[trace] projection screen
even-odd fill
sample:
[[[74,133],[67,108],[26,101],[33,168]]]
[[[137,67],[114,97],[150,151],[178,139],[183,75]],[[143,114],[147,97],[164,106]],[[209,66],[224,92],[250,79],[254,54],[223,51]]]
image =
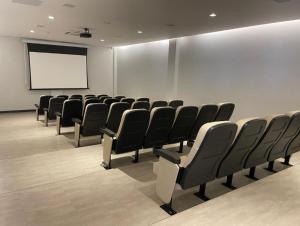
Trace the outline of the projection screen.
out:
[[[30,77],[30,89],[76,89],[88,89],[87,62],[87,48],[64,46],[27,43],[29,59]]]

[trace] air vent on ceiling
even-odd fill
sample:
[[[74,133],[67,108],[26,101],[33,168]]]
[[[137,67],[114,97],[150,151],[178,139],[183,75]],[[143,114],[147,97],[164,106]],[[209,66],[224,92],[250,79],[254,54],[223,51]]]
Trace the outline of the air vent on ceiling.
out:
[[[13,3],[16,3],[25,5],[36,6],[40,6],[43,2],[45,0],[12,0]]]
[[[273,0],[274,2],[279,3],[283,3],[290,2],[290,0]]]
[[[74,8],[76,6],[73,4],[66,3],[62,5],[63,7],[70,8]]]

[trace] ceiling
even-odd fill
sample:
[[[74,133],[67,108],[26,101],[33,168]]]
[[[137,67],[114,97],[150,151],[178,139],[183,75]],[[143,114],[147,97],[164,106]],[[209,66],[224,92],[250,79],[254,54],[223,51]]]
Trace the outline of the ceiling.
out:
[[[5,36],[12,36],[47,40],[80,43],[110,47],[174,38],[198,34],[255,25],[290,20],[300,19],[300,0],[1,0],[0,7],[0,35]],[[66,35],[65,32],[79,30],[84,27],[92,28],[93,39],[82,39],[78,37],[70,35]],[[212,18],[208,16],[214,12],[218,17]],[[56,18],[52,21],[48,19],[49,14]],[[138,29],[144,32],[142,34],[137,34]],[[33,29],[36,33],[29,33]],[[100,42],[101,38],[106,41]],[[21,2],[16,4],[14,1]],[[70,7],[63,6],[65,4]]]

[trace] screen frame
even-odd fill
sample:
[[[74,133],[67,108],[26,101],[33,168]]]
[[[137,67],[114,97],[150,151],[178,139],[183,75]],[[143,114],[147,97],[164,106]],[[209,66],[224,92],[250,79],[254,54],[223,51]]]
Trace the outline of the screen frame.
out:
[[[44,44],[34,43],[27,43],[27,55],[28,59],[29,77],[29,90],[86,90],[90,89],[89,86],[88,63],[87,58],[88,48],[84,47],[65,46],[61,45]],[[82,55],[86,57],[86,68],[87,84],[87,88],[36,88],[32,88],[31,70],[30,53],[31,52],[50,53],[61,54],[78,55]]]

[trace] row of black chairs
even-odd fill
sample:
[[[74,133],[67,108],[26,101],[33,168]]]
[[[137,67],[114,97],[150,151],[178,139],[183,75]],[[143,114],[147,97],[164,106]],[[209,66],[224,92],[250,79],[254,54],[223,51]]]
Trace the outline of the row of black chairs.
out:
[[[106,128],[100,130],[104,135],[103,162],[102,164],[104,168],[109,169],[111,168],[111,153],[118,154],[135,151],[135,155],[134,162],[138,162],[139,152],[140,149],[155,148],[161,148],[163,145],[180,143],[179,152],[182,152],[183,148],[183,142],[188,141],[193,142],[197,132],[202,125],[208,122],[229,120],[234,110],[234,103],[224,103],[219,105],[205,105],[199,108],[195,106],[182,106],[176,109],[171,107],[159,107],[155,108],[150,111],[142,109],[133,109],[124,111],[120,120],[120,124],[113,128],[112,128],[107,124]]]
[[[208,123],[202,126],[197,136],[196,140],[187,156],[181,156],[177,153],[169,150],[158,149],[154,152],[160,156],[159,161],[154,167],[154,171],[157,175],[156,192],[160,198],[165,204],[161,206],[164,210],[170,214],[177,213],[172,208],[171,203],[173,194],[176,189],[185,190],[196,186],[200,186],[199,191],[195,195],[205,201],[210,200],[205,194],[206,184],[216,178],[227,177],[227,182],[222,184],[231,189],[236,189],[232,184],[234,174],[244,169],[250,169],[248,177],[256,181],[255,170],[257,166],[268,162],[268,167],[265,169],[274,173],[274,161],[280,158],[285,158],[284,164],[288,165],[292,154],[300,150],[300,112],[298,111],[282,115],[270,116],[265,119],[261,118],[255,118],[242,120],[236,123],[228,122],[218,122]]]

